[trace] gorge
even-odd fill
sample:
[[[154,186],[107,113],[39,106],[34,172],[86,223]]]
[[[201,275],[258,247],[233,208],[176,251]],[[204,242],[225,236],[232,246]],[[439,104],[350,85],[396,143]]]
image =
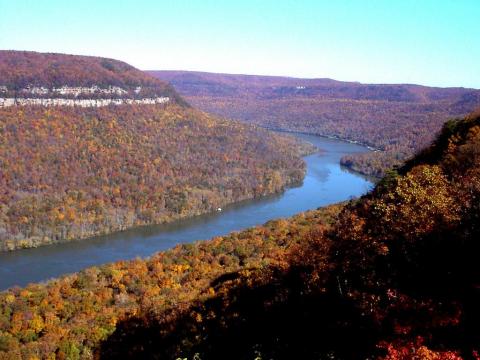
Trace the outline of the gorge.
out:
[[[315,136],[297,134],[296,136],[317,146],[322,151],[305,157],[307,168],[306,176],[300,186],[291,188],[282,193],[226,206],[221,213],[215,212],[163,225],[146,226],[104,236],[31,249],[0,253],[0,290],[16,285],[24,286],[28,283],[42,281],[68,273],[81,270],[87,267],[114,261],[150,256],[157,251],[165,250],[179,244],[220,236],[249,227],[261,224],[274,219],[291,216],[300,212],[342,201],[361,195],[370,189],[372,185],[371,180],[350,172],[340,166],[339,161],[342,156],[364,153],[369,150],[361,146]]]

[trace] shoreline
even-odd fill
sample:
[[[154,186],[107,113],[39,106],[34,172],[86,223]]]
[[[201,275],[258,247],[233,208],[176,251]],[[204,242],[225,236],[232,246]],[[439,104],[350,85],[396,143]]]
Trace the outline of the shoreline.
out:
[[[307,135],[311,135],[320,137],[344,142],[361,146],[366,148],[370,151],[375,152],[382,152],[382,150],[374,147],[365,143],[359,141],[346,139],[333,135],[326,135],[309,132],[298,131],[275,128],[265,127],[258,125],[260,127],[271,131],[285,133],[298,134]]]
[[[312,142],[319,148],[325,149],[327,155],[308,155],[303,158],[307,165],[303,181],[290,183],[283,191],[260,197],[234,202],[222,207],[222,212],[215,211],[162,224],[135,227],[101,236],[91,237],[87,240],[71,241],[18,251],[0,252],[0,274],[5,278],[0,282],[3,289],[17,285],[21,286],[29,283],[42,281],[78,271],[91,266],[136,258],[147,258],[153,254],[174,247],[179,244],[208,239],[233,233],[276,219],[289,217],[304,211],[316,209],[363,195],[373,184],[371,180],[340,167],[338,160],[342,155],[357,145],[336,141],[332,142],[322,137],[312,136]],[[339,179],[345,179],[350,186],[337,187]],[[355,151],[366,151],[363,147]],[[13,279],[8,275],[15,273]]]
[[[292,178],[285,182],[285,183],[280,190],[263,194],[259,196],[247,197],[243,197],[234,201],[228,201],[219,203],[212,207],[212,210],[204,211],[200,211],[193,214],[180,214],[176,216],[173,216],[160,222],[155,222],[135,225],[110,231],[102,231],[84,236],[77,237],[72,239],[66,239],[58,241],[47,241],[43,243],[19,244],[15,247],[11,248],[0,248],[0,253],[10,253],[17,252],[60,244],[78,242],[87,242],[93,239],[104,236],[119,234],[153,226],[157,226],[174,224],[182,221],[195,219],[204,216],[212,215],[219,212],[219,208],[224,210],[231,206],[239,205],[251,201],[265,199],[282,194],[287,190],[301,186],[305,178],[307,169],[305,163],[302,179],[298,180]],[[318,152],[317,150],[308,154],[300,155],[300,158],[305,162],[303,159],[308,156]]]
[[[272,128],[259,126],[259,127],[275,132],[291,134],[299,134],[304,135],[317,136],[322,138],[334,140],[356,145],[361,146],[365,148],[371,152],[383,152],[379,149],[358,141],[345,139],[336,136],[322,135],[313,133],[298,131],[289,130]],[[340,159],[339,164],[342,168],[346,169],[351,173],[363,176],[367,178],[373,182],[378,182],[382,178],[364,172],[354,168],[353,166],[342,164],[342,159]],[[323,151],[320,148],[319,151]]]

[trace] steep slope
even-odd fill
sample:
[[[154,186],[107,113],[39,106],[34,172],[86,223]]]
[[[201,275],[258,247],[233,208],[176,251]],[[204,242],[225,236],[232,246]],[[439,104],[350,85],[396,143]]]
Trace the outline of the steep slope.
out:
[[[193,109],[167,84],[127,64],[116,60],[94,57],[14,51],[0,51],[0,100],[5,100],[0,107],[0,251],[36,246],[112,232],[135,226],[164,222],[212,211],[228,203],[280,191],[303,178],[305,169],[300,156],[313,149],[309,146],[300,144],[295,140],[248,126],[222,120]]]
[[[14,289],[0,294],[0,354],[7,358],[56,356],[60,358],[155,358],[240,359],[263,358],[347,359],[368,358],[399,359],[457,359],[478,357],[480,340],[478,303],[480,278],[476,257],[479,251],[480,223],[480,113],[459,122],[448,122],[433,145],[402,168],[398,174],[390,173],[366,196],[343,207],[337,206],[301,214],[291,219],[270,222],[264,226],[205,242],[179,246],[145,261],[138,260],[97,267],[42,285],[32,285],[24,289]]]
[[[144,98],[167,97],[172,101],[182,105],[186,104],[171,86],[121,61],[105,58],[86,56],[20,51],[12,51],[0,50],[0,98],[77,98],[81,99],[124,98],[140,99]]]
[[[303,132],[334,137],[359,142],[380,150],[374,153],[357,155],[343,159],[343,165],[367,174],[381,177],[387,169],[398,165],[431,142],[446,120],[453,117],[461,117],[470,112],[480,105],[480,91],[475,89],[455,88],[435,88],[408,84],[388,85],[373,85],[350,82],[342,82],[329,79],[304,79],[279,77],[218,74],[195,72],[169,71],[150,71],[157,78],[170,82],[190,103],[207,112],[271,128]]]
[[[199,111],[171,104],[167,106],[151,105],[127,105],[86,109],[66,107],[12,107],[0,110],[0,189],[0,250],[7,250],[81,238],[125,229],[129,227],[163,222],[212,211],[229,203],[280,191],[289,185],[302,180],[305,168],[300,155],[306,150],[293,139],[271,134],[265,131],[215,118]]]
[[[316,211],[300,214],[289,220],[272,221],[262,226],[208,241],[179,245],[173,249],[155,255],[149,260],[124,261],[93,268],[52,281],[45,285],[31,285],[24,289],[16,288],[0,293],[0,358],[12,359],[32,357],[47,358],[54,354],[59,358],[92,358],[95,350],[115,329],[122,319],[129,319],[144,310],[156,308],[159,312],[174,307],[185,308],[191,300],[212,296],[215,292],[214,287],[227,280],[236,278],[236,272],[243,268],[262,268],[269,264],[281,261],[289,250],[316,226],[322,229],[329,226],[341,206],[333,206]]]
[[[218,359],[226,358],[247,359],[254,357],[282,359],[305,358],[361,359],[366,358],[405,359],[445,359],[478,358],[480,347],[480,314],[478,310],[480,274],[477,264],[480,232],[480,118],[476,115],[463,121],[447,123],[435,144],[402,168],[399,175],[390,174],[367,196],[346,206],[332,226],[325,228],[313,223],[309,231],[280,263],[272,263],[264,267],[250,267],[211,282],[213,291],[205,290],[203,296],[191,305],[162,311],[154,305],[141,315],[117,324],[117,330],[102,347],[101,354],[106,357],[122,354],[150,356],[161,358],[176,357]]]

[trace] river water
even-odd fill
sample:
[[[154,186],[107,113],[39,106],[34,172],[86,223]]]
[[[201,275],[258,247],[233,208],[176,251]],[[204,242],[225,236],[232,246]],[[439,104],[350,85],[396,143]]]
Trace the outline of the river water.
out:
[[[0,290],[17,285],[23,286],[31,282],[37,282],[80,270],[90,266],[138,257],[147,257],[156,252],[168,249],[180,243],[186,243],[223,235],[267,222],[269,220],[281,217],[288,217],[300,212],[357,197],[368,191],[372,186],[372,182],[368,179],[345,169],[340,166],[339,161],[343,155],[368,151],[365,147],[336,140],[311,135],[295,134],[301,138],[312,143],[324,151],[304,157],[307,167],[306,176],[301,186],[288,189],[283,193],[227,206],[223,211],[161,225],[148,226],[84,240],[29,249],[0,253]]]

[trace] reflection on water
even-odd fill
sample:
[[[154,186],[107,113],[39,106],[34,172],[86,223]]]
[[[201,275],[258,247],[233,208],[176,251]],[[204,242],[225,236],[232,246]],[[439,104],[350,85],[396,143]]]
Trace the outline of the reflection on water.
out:
[[[0,289],[41,281],[64,274],[77,271],[89,266],[125,259],[149,256],[156,252],[170,248],[177,244],[210,238],[263,223],[274,218],[291,216],[299,212],[337,202],[361,195],[370,189],[372,185],[371,180],[348,171],[339,165],[339,160],[343,155],[368,151],[364,147],[335,140],[309,135],[296,135],[314,144],[324,151],[305,157],[307,173],[303,183],[299,186],[288,189],[284,193],[234,204],[224,207],[223,211],[199,216],[166,224],[142,227],[104,236],[100,236],[84,240],[7,253],[0,253]]]

